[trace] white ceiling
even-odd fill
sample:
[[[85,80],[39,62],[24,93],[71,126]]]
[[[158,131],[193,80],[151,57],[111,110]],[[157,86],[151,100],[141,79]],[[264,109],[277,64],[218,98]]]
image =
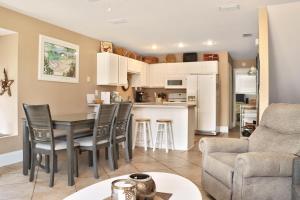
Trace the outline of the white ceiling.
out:
[[[112,41],[115,45],[123,46],[142,54],[154,54],[199,51],[218,51],[225,50],[229,51],[234,59],[239,59],[254,58],[256,54],[255,40],[258,32],[258,7],[266,5],[293,2],[298,0],[189,0],[0,0],[0,5],[68,29],[101,40]],[[220,12],[218,6],[236,3],[240,4],[240,10]],[[129,23],[121,24],[112,24],[108,20],[125,18]],[[216,45],[210,47],[203,45],[203,42],[209,39],[216,41]],[[252,33],[255,37],[245,38],[241,37],[245,33]],[[180,41],[185,44],[185,48],[178,48],[177,45]],[[155,50],[151,49],[152,44],[156,44],[159,47]],[[107,12],[108,7],[112,9],[111,12]]]
[[[16,32],[6,29],[4,29],[0,27],[0,36],[10,35],[11,34],[15,34]]]

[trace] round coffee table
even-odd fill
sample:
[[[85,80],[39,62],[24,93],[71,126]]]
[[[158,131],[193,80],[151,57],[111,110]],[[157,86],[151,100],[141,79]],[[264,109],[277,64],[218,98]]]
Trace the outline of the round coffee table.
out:
[[[185,199],[194,200],[202,200],[201,193],[196,185],[189,180],[185,178],[178,175],[168,173],[156,172],[144,172],[147,174],[151,175],[154,180],[156,184],[157,192],[172,193],[170,200],[181,200]],[[117,179],[128,178],[129,175],[125,175],[116,177],[102,181],[87,187],[65,198],[65,200],[80,200],[84,199],[95,200],[101,200],[106,198],[111,195],[111,182]]]

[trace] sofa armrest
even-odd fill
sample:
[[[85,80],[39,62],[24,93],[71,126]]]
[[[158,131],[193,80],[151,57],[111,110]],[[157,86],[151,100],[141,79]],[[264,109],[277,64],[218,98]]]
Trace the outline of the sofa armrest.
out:
[[[237,153],[243,153],[248,152],[248,140],[244,139],[228,138],[202,138],[199,143],[199,148],[201,152],[206,154],[209,153],[218,152]]]
[[[235,162],[235,170],[239,171],[244,178],[253,177],[291,177],[292,175],[293,164],[293,160],[296,156],[292,154],[285,153],[271,152],[250,152],[244,153],[238,155]]]
[[[300,187],[300,157],[296,157],[294,160],[293,165],[293,184],[295,185],[299,185]]]

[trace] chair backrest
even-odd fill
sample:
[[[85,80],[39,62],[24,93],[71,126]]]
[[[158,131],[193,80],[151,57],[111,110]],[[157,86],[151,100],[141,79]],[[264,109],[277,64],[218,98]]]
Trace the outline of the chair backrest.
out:
[[[132,108],[133,104],[131,103],[120,103],[116,121],[116,136],[123,135],[127,134],[130,118]]]
[[[94,124],[93,136],[93,140],[94,144],[96,144],[100,141],[103,140],[107,140],[112,141],[113,134],[113,130],[115,125],[116,116],[118,111],[118,104],[106,104],[102,105],[99,105],[98,112],[96,112],[95,125]]]
[[[53,133],[53,127],[50,110],[49,105],[31,105],[23,104],[23,108],[25,113],[28,125],[30,136],[31,141],[33,144],[40,143],[52,143],[52,145],[54,145],[53,140],[54,140]]]
[[[261,120],[260,125],[249,138],[249,151],[270,151],[291,153],[295,154],[300,155],[300,104],[272,104],[264,112]]]

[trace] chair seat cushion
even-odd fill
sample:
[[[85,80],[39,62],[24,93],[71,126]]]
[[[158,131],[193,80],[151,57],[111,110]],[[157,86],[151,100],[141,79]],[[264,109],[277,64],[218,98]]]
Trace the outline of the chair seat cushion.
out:
[[[83,137],[75,139],[76,144],[77,142],[80,146],[89,147],[87,146],[92,146],[93,144],[93,137],[91,136],[87,137]],[[98,145],[108,143],[110,142],[107,140],[102,140],[97,143]]]
[[[236,153],[226,153],[217,152],[208,154],[204,166],[205,171],[221,182],[229,188],[232,188],[233,175],[235,160],[238,154]]]
[[[55,150],[60,150],[67,149],[67,144],[66,140],[63,140],[55,139]],[[36,143],[36,148],[41,149],[47,150],[51,150],[51,146],[50,143],[38,143],[37,145]],[[75,142],[74,141],[74,146],[79,146],[79,144]]]

